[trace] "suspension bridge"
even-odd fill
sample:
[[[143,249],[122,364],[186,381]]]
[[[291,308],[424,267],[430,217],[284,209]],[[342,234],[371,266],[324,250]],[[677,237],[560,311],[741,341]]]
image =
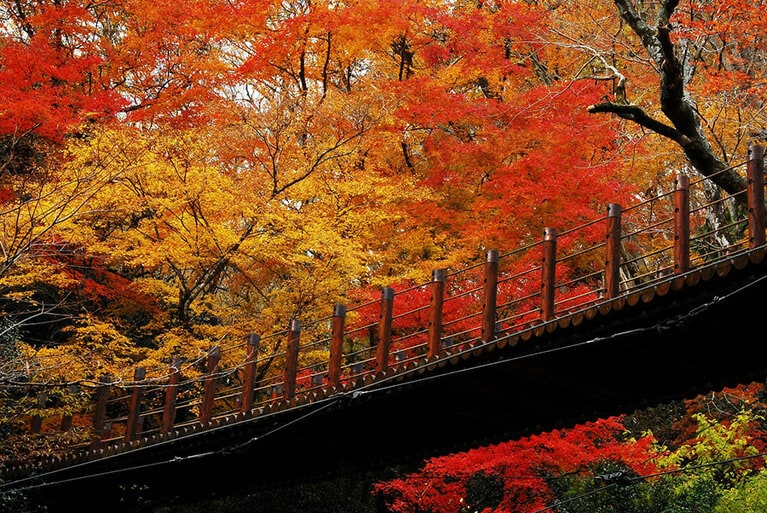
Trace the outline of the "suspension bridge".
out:
[[[198,362],[174,360],[166,371],[155,376],[138,367],[130,383],[103,376],[86,413],[93,439],[59,457],[0,468],[0,491],[18,491],[43,497],[52,508],[75,507],[80,511],[117,510],[133,495],[148,500],[179,501],[381,468],[565,427],[767,377],[767,349],[762,324],[767,286],[763,149],[753,145],[747,161],[735,167],[749,182],[741,196],[707,201],[703,181],[677,174],[669,191],[626,208],[609,203],[604,216],[567,231],[545,228],[540,240],[506,253],[490,249],[481,263],[457,270],[434,270],[431,281],[399,290],[385,287],[377,300],[357,305],[335,305],[330,316],[305,325],[294,319],[285,332],[266,335],[253,334],[240,344],[213,348]],[[709,212],[726,202],[741,201],[743,215],[711,229]],[[30,417],[30,431],[39,432],[43,426],[39,415]],[[72,429],[72,417],[60,418],[60,430]]]

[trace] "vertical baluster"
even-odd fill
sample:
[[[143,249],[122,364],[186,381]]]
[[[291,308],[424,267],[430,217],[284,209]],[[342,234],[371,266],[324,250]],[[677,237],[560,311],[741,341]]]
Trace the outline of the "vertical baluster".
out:
[[[751,145],[748,150],[749,158],[747,166],[748,191],[748,205],[749,213],[748,220],[750,248],[754,248],[765,244],[765,215],[764,192],[764,151],[762,147],[758,145]]]
[[[607,205],[607,223],[605,239],[606,243],[605,272],[605,293],[607,298],[614,298],[619,294],[621,250],[621,218],[622,210],[619,204],[611,203]]]
[[[286,356],[283,383],[283,398],[288,400],[294,396],[295,392],[298,361],[298,356],[300,340],[301,324],[299,320],[295,319],[291,321],[287,347],[287,352]]]
[[[335,305],[332,323],[330,358],[328,368],[328,380],[331,387],[340,386],[340,381],[343,347],[343,339],[344,335],[346,310],[345,306],[341,304]]]
[[[216,368],[220,360],[221,356],[220,348],[216,346],[209,351],[206,367],[206,377],[204,381],[204,391],[199,420],[201,424],[206,424],[210,422],[212,418],[213,409],[217,384]]]
[[[556,228],[544,228],[544,232],[542,264],[541,293],[541,319],[545,322],[554,318],[555,293],[556,250],[557,232]]]
[[[499,252],[496,250],[489,250],[486,255],[483,296],[481,342],[488,342],[494,339],[496,334],[496,318],[497,296],[498,268]]]
[[[129,408],[124,437],[125,441],[132,441],[140,431],[140,407],[143,389],[141,383],[145,378],[146,372],[144,367],[137,367],[134,371],[134,383]]]
[[[377,372],[382,372],[388,368],[389,355],[392,337],[393,301],[394,303],[394,291],[391,287],[386,287],[382,290],[381,307],[379,322],[378,341],[376,359],[377,364],[376,369]]]
[[[688,176],[680,173],[675,177],[674,202],[674,273],[679,274],[684,273],[690,270],[690,220],[689,187],[690,182]]]
[[[253,406],[256,371],[258,354],[260,341],[260,336],[256,334],[250,334],[248,338],[248,349],[244,371],[242,395],[241,396],[241,412],[247,412],[251,410]]]
[[[169,381],[166,390],[162,422],[161,432],[166,433],[172,430],[175,423],[176,409],[176,403],[178,391],[178,384],[180,380],[180,370],[182,359],[174,357],[171,364],[170,370]]]

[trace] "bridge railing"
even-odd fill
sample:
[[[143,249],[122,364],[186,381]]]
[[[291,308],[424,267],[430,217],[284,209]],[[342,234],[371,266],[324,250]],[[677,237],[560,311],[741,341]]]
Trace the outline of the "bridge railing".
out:
[[[137,369],[130,386],[115,387],[105,375],[95,394],[92,412],[95,445],[164,433],[192,425],[205,427],[229,416],[257,415],[302,404],[372,382],[376,379],[490,342],[498,337],[519,332],[722,259],[765,244],[764,163],[762,147],[753,146],[745,165],[739,164],[749,188],[735,196],[712,195],[708,178],[692,181],[685,175],[676,175],[671,189],[623,210],[619,204],[607,204],[604,216],[563,232],[547,226],[540,240],[506,253],[488,249],[483,262],[457,270],[435,269],[429,282],[399,288],[383,287],[378,298],[355,306],[335,305],[331,315],[304,326],[295,318],[286,331],[262,337],[252,333],[246,342],[223,349],[214,346],[199,362],[173,361],[166,375],[148,379],[143,369]],[[746,209],[734,208],[739,201]]]

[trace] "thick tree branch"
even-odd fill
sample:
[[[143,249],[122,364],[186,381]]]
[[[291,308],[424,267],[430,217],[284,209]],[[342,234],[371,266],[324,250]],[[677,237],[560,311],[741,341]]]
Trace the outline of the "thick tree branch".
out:
[[[688,136],[693,138],[698,136],[700,128],[698,119],[691,103],[685,97],[685,90],[683,66],[677,58],[670,37],[670,28],[666,26],[657,28],[657,38],[660,43],[664,59],[661,65],[660,84],[660,94],[661,108],[665,115],[671,120],[675,127]]]
[[[628,104],[621,104],[609,102],[590,105],[587,109],[589,113],[612,113],[623,119],[632,121],[647,129],[676,142],[680,145],[684,146],[690,143],[690,139],[678,130],[671,126],[665,124],[649,116],[639,106]]]
[[[663,0],[660,4],[657,16],[657,27],[667,26],[672,15],[679,3],[679,0]]]
[[[642,18],[634,7],[632,0],[613,0],[621,17],[631,28],[640,39],[645,49],[659,68],[663,59],[661,50],[658,42],[655,36],[655,30],[651,27],[647,25],[646,21]]]

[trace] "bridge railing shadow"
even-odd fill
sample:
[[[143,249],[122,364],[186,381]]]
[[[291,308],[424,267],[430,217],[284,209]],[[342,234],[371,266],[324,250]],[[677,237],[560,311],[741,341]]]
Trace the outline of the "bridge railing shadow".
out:
[[[764,244],[765,226],[763,150],[752,146],[748,160],[721,172],[736,170],[746,178],[750,187],[732,197],[712,190],[710,179],[691,180],[685,175],[676,175],[671,188],[625,209],[617,204],[607,204],[604,216],[563,232],[548,226],[539,240],[505,253],[492,249],[487,251],[483,262],[455,270],[435,269],[429,282],[382,288],[380,297],[355,305],[335,305],[331,316],[303,325],[296,318],[285,331],[265,335],[251,334],[247,341],[224,348],[214,347],[203,357],[194,361],[173,360],[168,370],[148,378],[144,369],[137,368],[132,382],[115,385],[107,375],[102,378],[86,416],[92,419],[93,439],[88,446],[98,447],[155,435],[169,435],[188,426],[201,429],[231,419],[235,420],[298,406],[373,382],[377,379],[446,357],[592,306]]]

